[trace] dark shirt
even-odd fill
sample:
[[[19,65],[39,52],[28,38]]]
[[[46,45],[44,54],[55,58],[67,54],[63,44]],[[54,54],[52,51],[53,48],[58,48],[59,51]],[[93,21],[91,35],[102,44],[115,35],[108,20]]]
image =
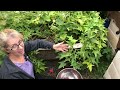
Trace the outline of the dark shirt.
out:
[[[5,56],[4,60],[0,68],[0,79],[35,79],[23,70],[18,67],[10,60],[8,56]],[[25,42],[25,55],[24,55],[26,60],[29,60],[31,62],[27,55],[30,51],[36,50],[40,48],[51,49],[53,49],[53,43],[51,43],[51,42],[39,39],[37,39],[33,41],[29,41]],[[34,72],[35,74],[35,70],[34,68]]]

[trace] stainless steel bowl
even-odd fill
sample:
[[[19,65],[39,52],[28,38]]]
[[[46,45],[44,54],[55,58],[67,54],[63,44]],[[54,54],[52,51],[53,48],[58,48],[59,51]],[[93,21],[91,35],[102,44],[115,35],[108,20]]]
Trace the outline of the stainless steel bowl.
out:
[[[70,68],[66,68],[62,70],[58,73],[58,74],[56,78],[57,79],[83,79],[81,75],[76,69]]]

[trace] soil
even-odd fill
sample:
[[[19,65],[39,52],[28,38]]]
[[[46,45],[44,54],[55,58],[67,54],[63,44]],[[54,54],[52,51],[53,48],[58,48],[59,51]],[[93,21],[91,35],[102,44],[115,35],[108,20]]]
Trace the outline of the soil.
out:
[[[47,67],[45,71],[45,72],[42,73],[41,75],[42,75],[44,79],[56,79],[57,75],[60,71],[62,69],[58,69],[58,60],[52,60],[54,61],[50,60],[47,60],[46,63],[46,67]]]
[[[47,67],[45,71],[42,73],[41,74],[42,78],[45,79],[56,79],[57,75],[63,68],[62,69],[58,69],[59,63],[58,65],[59,59],[55,57],[58,56],[53,52],[55,51],[50,50],[43,51],[45,50],[41,50],[39,54],[38,53],[37,57],[40,58],[44,59],[46,63],[46,67]],[[98,68],[94,68],[91,73],[88,69],[80,71],[79,71],[83,78],[84,79],[103,79],[103,75],[108,67],[111,61],[109,61],[109,62],[105,60],[101,60],[101,63]],[[46,51],[47,53],[47,54],[46,56]]]
[[[56,79],[57,75],[63,68],[62,69],[58,69],[58,60],[47,60],[46,62],[46,66],[49,67],[45,70],[46,71],[41,74],[42,75],[44,79]],[[88,76],[89,75],[83,74],[86,75],[85,77],[81,76],[84,78],[90,78]],[[65,68],[67,68],[66,66]],[[68,68],[70,68],[69,66]]]
[[[56,79],[57,75],[63,68],[62,69],[58,69],[58,60],[48,60],[47,59],[46,64],[47,69],[41,74],[42,76],[42,78],[47,79]],[[107,68],[109,64],[106,64],[106,67],[100,66],[99,70],[95,69],[91,72],[87,69],[82,71],[79,71],[83,79],[103,79],[103,74],[105,73],[105,67],[107,70]],[[100,69],[104,68],[103,70]]]

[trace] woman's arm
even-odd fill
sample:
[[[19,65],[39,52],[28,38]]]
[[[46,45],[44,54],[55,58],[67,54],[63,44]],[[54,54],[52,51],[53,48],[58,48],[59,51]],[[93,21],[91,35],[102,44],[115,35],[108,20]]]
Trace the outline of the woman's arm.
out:
[[[54,49],[53,48],[54,43],[47,41],[43,39],[35,39],[37,40],[29,41],[25,42],[25,52],[27,53],[31,51],[36,50],[40,48],[50,49]]]
[[[68,44],[64,44],[63,42],[55,44],[51,42],[41,39],[37,39],[33,41],[29,41],[25,43],[25,53],[27,53],[31,51],[39,49],[39,48],[52,49],[59,51],[66,52],[67,51],[69,47],[68,48]]]

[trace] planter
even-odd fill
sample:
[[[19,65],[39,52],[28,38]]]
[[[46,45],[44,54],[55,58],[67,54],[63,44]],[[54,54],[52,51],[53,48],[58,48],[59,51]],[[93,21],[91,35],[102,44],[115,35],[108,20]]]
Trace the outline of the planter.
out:
[[[56,55],[55,50],[45,49],[39,49],[39,51],[37,52],[39,52],[36,56],[39,58],[46,60],[57,60],[58,58],[57,57],[57,53]]]

